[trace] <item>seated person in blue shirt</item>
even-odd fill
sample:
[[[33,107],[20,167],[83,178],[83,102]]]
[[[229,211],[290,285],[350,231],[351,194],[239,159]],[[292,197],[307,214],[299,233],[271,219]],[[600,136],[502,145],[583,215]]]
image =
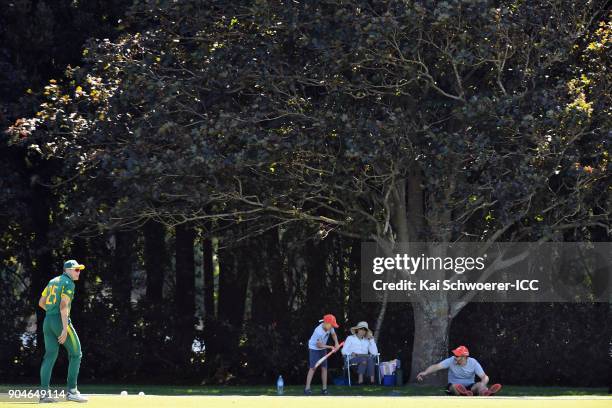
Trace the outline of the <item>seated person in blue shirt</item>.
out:
[[[437,364],[432,365],[417,375],[417,381],[423,381],[423,377],[440,370],[444,369],[448,369],[448,379],[447,392],[453,395],[473,396],[472,395],[490,396],[500,391],[502,387],[500,384],[495,384],[488,388],[489,377],[485,373],[481,365],[476,359],[469,357],[469,349],[464,346],[460,346],[452,350],[454,357],[450,357]],[[475,382],[475,374],[480,378],[480,382]]]
[[[358,378],[358,384],[363,384],[364,380],[364,374],[367,374],[372,384],[375,382],[374,373],[376,357],[378,355],[378,351],[372,332],[369,328],[367,322],[363,321],[350,329],[352,335],[346,338],[342,351],[342,355],[350,357],[350,364],[357,364]]]

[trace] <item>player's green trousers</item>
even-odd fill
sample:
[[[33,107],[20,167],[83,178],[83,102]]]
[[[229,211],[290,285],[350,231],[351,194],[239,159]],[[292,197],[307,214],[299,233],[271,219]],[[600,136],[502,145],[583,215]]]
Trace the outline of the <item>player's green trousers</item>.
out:
[[[45,352],[40,372],[41,380],[41,390],[48,390],[50,387],[50,381],[53,368],[59,353],[59,347],[58,338],[62,331],[62,323],[60,314],[52,314],[45,317],[43,325],[43,329],[45,348]],[[77,388],[77,381],[82,355],[80,342],[76,332],[69,320],[67,331],[67,337],[63,345],[66,349],[68,353],[69,361],[67,381],[68,390],[72,390]]]

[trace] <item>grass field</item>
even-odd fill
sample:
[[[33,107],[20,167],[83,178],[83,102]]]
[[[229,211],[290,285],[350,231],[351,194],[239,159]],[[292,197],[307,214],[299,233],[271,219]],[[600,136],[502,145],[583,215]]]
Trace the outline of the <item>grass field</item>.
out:
[[[80,386],[81,391],[90,397],[89,407],[116,407],[141,408],[164,407],[267,408],[278,408],[290,406],[290,408],[311,408],[315,397],[316,405],[322,403],[322,398],[329,398],[329,403],[336,408],[353,407],[357,404],[369,408],[458,408],[484,408],[488,407],[503,408],[567,408],[571,407],[592,408],[612,408],[612,396],[607,396],[607,388],[530,387],[507,386],[497,397],[448,397],[443,395],[440,388],[407,386],[398,388],[382,387],[330,387],[330,397],[323,397],[316,395],[320,387],[313,387],[313,397],[302,397],[302,386],[290,386],[285,388],[285,395],[280,397],[275,395],[276,391],[273,387],[260,386],[246,387],[229,386],[225,387],[203,386],[192,387],[137,385],[124,386],[116,385],[84,385]],[[9,400],[7,392],[11,390],[37,389],[32,385],[6,385],[0,385],[0,406],[5,407],[31,405],[38,400]],[[129,392],[128,396],[118,395],[123,389]],[[62,402],[54,406],[64,406],[75,403]],[[140,391],[145,391],[145,396],[135,395]]]
[[[328,397],[266,396],[125,396],[98,394],[92,394],[87,406],[93,408],[123,407],[130,408],[177,407],[189,408],[193,407],[238,408],[284,408],[288,406],[292,408],[311,408],[314,404],[319,405],[323,403],[322,399],[327,398],[326,404],[338,408],[353,408],[357,405],[370,408],[469,408],[485,408],[489,407],[502,408],[568,408],[572,407],[589,408],[610,408],[612,404],[612,397],[596,396],[552,397],[451,397],[415,396],[409,397],[335,396]],[[18,402],[0,402],[0,406],[7,407],[18,407],[38,403],[31,400]],[[71,402],[61,402],[53,406],[67,406],[76,404]]]
[[[161,385],[123,385],[111,384],[97,385],[79,384],[80,391],[85,394],[105,394],[118,395],[123,389],[131,395],[142,391],[149,395],[176,396],[276,396],[276,388],[272,386],[183,386]],[[357,387],[337,386],[329,386],[331,396],[444,396],[442,388],[430,386],[409,386],[400,387],[364,386]],[[551,387],[505,386],[499,396],[588,396],[608,396],[607,388],[567,387]],[[34,384],[0,384],[0,393],[6,393],[10,390],[20,390],[31,389],[35,390],[39,387]],[[285,386],[285,396],[303,396],[303,385]],[[320,384],[313,384],[313,396],[320,392]]]

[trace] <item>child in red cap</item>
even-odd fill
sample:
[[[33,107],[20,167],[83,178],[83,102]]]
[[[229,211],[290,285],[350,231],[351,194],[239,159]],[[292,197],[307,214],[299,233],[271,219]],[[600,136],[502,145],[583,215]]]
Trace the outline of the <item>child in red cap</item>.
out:
[[[314,330],[308,343],[309,353],[309,370],[307,375],[306,384],[304,392],[307,396],[311,394],[311,383],[315,370],[316,362],[324,356],[327,349],[333,350],[339,347],[338,339],[334,329],[339,327],[333,314],[326,314],[319,322],[320,323]],[[322,394],[327,395],[327,359],[321,364],[322,390]],[[330,346],[326,344],[331,333],[335,346]]]

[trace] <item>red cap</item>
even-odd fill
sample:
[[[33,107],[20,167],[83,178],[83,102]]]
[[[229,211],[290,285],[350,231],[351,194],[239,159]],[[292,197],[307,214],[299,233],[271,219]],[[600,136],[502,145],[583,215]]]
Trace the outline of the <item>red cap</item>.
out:
[[[335,316],[331,314],[326,314],[328,315],[323,316],[323,322],[326,323],[330,323],[334,328],[338,328],[339,326],[336,321],[336,320]]]
[[[451,351],[453,354],[458,357],[465,356],[469,356],[469,352],[468,348],[462,345]]]

